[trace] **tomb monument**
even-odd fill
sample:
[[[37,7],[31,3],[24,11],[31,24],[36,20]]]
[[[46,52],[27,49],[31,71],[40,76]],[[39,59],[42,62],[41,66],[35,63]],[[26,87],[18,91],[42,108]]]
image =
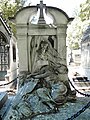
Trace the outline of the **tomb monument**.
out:
[[[15,19],[17,31],[16,37],[17,35],[17,42],[19,57],[19,74],[20,78],[19,83],[19,90],[11,106],[9,111],[4,120],[15,120],[13,119],[20,120],[29,120],[33,119],[37,120],[42,120],[44,115],[44,119],[54,119],[53,118],[52,116],[48,116],[48,118],[45,115],[55,114],[59,112],[59,108],[69,101],[76,100],[76,92],[71,90],[68,80],[68,71],[66,61],[66,35],[67,25],[70,20],[73,20],[68,17],[68,16],[63,10],[43,4],[43,1],[41,0],[39,5],[38,3],[37,6],[28,6],[19,10],[15,16]],[[40,118],[37,117],[39,116]]]

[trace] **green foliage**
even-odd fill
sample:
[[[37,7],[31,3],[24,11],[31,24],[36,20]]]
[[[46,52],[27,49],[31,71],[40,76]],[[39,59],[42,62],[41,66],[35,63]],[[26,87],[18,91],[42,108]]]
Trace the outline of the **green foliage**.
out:
[[[90,18],[90,0],[87,0],[86,2],[80,5],[80,10],[81,8],[79,16],[80,17],[82,21],[89,20]]]
[[[9,21],[9,18],[14,17],[14,16],[18,10],[22,8],[27,0],[15,0],[15,2],[12,2],[12,0],[1,0],[0,3],[0,12],[2,12],[3,18],[7,20],[8,20],[8,22],[11,28],[12,28],[12,32],[13,32],[15,36],[16,31],[16,27],[15,23],[14,23],[11,21]]]
[[[72,22],[71,25],[68,26],[67,35],[67,43],[69,48],[72,49],[79,49],[81,44],[80,44],[82,39],[83,33],[87,27],[89,24],[90,26],[90,0],[86,0],[86,2],[80,5],[80,11]]]
[[[79,45],[78,42],[75,42],[73,46],[72,45],[73,50],[79,49]]]
[[[67,35],[67,43],[69,48],[72,49],[79,49],[80,48],[80,44],[83,31],[81,30],[83,29],[82,22],[80,18],[76,17],[72,22],[71,25],[68,26]]]
[[[6,0],[3,0],[5,1],[1,1],[0,7],[0,11],[3,13],[3,17],[7,19],[9,16],[12,16],[14,9],[13,7],[15,7],[8,3],[10,1]]]

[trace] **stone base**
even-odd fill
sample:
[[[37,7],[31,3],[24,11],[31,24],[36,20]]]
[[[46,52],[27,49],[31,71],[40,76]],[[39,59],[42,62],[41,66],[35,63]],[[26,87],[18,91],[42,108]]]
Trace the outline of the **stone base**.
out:
[[[6,92],[0,92],[0,109],[1,109],[7,100],[8,98],[8,96]]]
[[[58,112],[55,114],[44,115],[40,115],[34,118],[33,120],[66,120],[72,116],[72,115],[76,113],[80,110],[89,102],[90,98],[79,97],[81,98],[77,98],[76,102],[74,103],[69,102],[59,108],[59,112]],[[77,120],[90,120],[90,106],[87,110],[86,108],[86,111],[85,111],[76,118],[74,119]]]
[[[39,24],[46,24],[46,20],[45,22],[44,18],[39,18],[38,23]]]
[[[80,110],[89,102],[90,98],[84,97],[78,97],[76,101],[77,102],[68,102],[60,107],[58,112],[54,114],[47,114],[43,115],[45,114],[41,115],[35,116],[32,120],[66,120],[72,116],[72,115],[76,113]],[[77,120],[90,120],[90,106],[87,110],[86,108],[86,111],[85,111],[76,118],[74,119]],[[12,110],[13,109],[10,109],[4,120],[10,120],[10,114]],[[44,108],[41,103],[40,105],[37,106],[42,108],[42,112],[44,109]],[[29,118],[25,120],[30,120]]]
[[[59,108],[59,112],[55,113],[56,114],[42,115],[38,116],[33,119],[34,120],[66,120],[72,116],[72,115],[76,113],[88,103],[89,99],[90,98],[85,98],[83,97],[81,98],[82,97],[78,98],[77,99],[75,103],[71,102],[73,103],[69,102]],[[90,106],[88,109],[81,114],[76,118],[74,119],[77,120],[90,120]]]

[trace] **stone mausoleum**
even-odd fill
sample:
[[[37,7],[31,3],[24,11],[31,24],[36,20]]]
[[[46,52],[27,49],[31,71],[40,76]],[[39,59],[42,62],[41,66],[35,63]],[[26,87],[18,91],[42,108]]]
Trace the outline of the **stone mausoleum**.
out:
[[[20,120],[65,120],[70,117],[71,117],[73,112],[74,114],[78,108],[81,107],[84,102],[80,99],[79,99],[77,103],[71,103],[72,101],[76,102],[76,92],[71,90],[70,87],[68,79],[68,71],[66,63],[66,35],[67,25],[70,20],[71,20],[67,15],[65,12],[60,9],[43,4],[43,1],[41,0],[39,5],[38,3],[37,6],[28,6],[18,11],[15,17],[17,32],[16,37],[17,35],[17,44],[19,56],[19,74],[24,76],[24,78],[19,79],[20,83],[19,86],[19,90],[8,111],[4,119],[5,120],[15,120],[13,119]],[[82,119],[80,118],[80,116],[78,120]],[[73,109],[76,108],[75,110]]]
[[[16,79],[17,77],[18,62],[17,55],[17,48],[16,39],[13,35],[11,31],[11,29],[7,23],[6,20],[3,19],[2,14],[0,14],[0,80],[3,84],[3,81],[9,82]]]
[[[33,72],[34,72],[35,67],[37,67],[36,59],[36,50],[37,50],[41,40],[52,40],[51,43],[53,47],[57,50],[60,55],[60,56],[62,59],[62,63],[66,65],[66,35],[67,25],[70,20],[72,20],[73,19],[69,18],[67,14],[62,10],[54,7],[49,6],[45,7],[47,6],[43,4],[42,3],[41,1],[41,5],[33,6],[28,6],[24,8],[17,12],[16,17],[15,15],[15,19],[17,30],[17,43],[19,55],[19,61],[20,73]],[[67,79],[65,75],[64,75],[62,79]],[[42,64],[42,62],[41,62],[37,64]],[[33,51],[31,54],[32,49],[33,47]],[[40,17],[39,15],[40,12]],[[42,12],[43,10],[43,14]]]
[[[81,112],[81,109],[85,102],[89,100],[85,98],[83,101],[81,98],[76,100],[76,93],[75,91],[71,91],[70,86],[68,80],[68,71],[66,63],[66,34],[67,26],[68,22],[72,19],[69,18],[65,12],[60,9],[43,4],[43,1],[41,0],[39,5],[38,3],[37,6],[30,6],[23,8],[16,13],[15,19],[17,30],[17,42],[19,57],[19,75],[21,76],[25,76],[20,79],[19,90],[16,95],[9,109],[4,118],[4,120],[58,120],[69,120],[78,116],[77,120],[85,120],[86,116],[85,114],[87,114],[88,119],[89,117],[89,109],[81,116],[78,115],[80,115],[83,110],[85,110],[87,106],[82,109],[82,111]],[[89,106],[89,102],[87,105]]]
[[[90,25],[89,25],[83,35],[82,41],[81,44],[81,65],[83,69],[84,75],[88,77],[88,80],[90,80]]]

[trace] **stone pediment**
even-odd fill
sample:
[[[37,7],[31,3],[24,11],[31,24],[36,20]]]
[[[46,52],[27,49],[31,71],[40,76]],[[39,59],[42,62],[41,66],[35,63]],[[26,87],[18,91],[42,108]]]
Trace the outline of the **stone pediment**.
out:
[[[49,6],[46,6],[46,14],[45,12],[46,16],[50,16],[51,19],[53,19],[53,23],[56,24],[66,24],[71,20],[73,19],[71,18],[69,18],[67,14],[62,10],[58,8]],[[16,13],[15,18],[17,24],[27,24],[32,16],[33,15],[37,14],[37,6],[28,6],[26,7],[25,7],[20,10]]]

